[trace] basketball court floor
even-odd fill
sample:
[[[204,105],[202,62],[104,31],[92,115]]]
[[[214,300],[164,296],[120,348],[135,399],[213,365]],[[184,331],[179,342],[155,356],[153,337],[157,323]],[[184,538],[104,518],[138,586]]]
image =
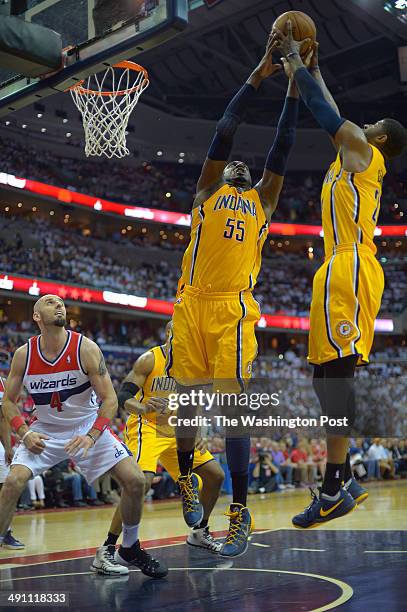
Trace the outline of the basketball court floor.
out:
[[[167,563],[171,571],[165,580],[151,580],[134,569],[127,578],[112,578],[94,575],[89,568],[95,549],[103,542],[113,511],[113,507],[34,512],[17,515],[13,524],[15,535],[27,545],[21,553],[5,550],[0,551],[0,592],[3,610],[16,610],[7,604],[5,597],[12,592],[68,592],[70,610],[129,610],[206,611],[307,612],[339,609],[347,612],[366,611],[406,612],[407,604],[403,598],[407,576],[407,481],[369,485],[370,498],[350,515],[323,528],[301,531],[291,528],[290,517],[308,503],[309,496],[306,490],[250,497],[250,506],[254,513],[256,527],[247,554],[232,561],[189,547],[185,543],[186,528],[181,517],[179,501],[154,502],[145,505],[141,534],[144,546]],[[222,514],[228,500],[224,498],[217,503],[210,527],[217,537],[223,536],[227,523]]]

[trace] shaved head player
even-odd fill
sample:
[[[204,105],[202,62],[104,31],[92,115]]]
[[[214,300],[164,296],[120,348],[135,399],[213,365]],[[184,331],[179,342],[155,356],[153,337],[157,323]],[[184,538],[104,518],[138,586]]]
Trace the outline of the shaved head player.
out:
[[[109,470],[122,487],[121,512],[123,523],[123,544],[118,551],[116,559],[108,559],[108,547],[101,547],[96,558],[98,562],[116,564],[120,561],[121,573],[128,573],[127,565],[137,566],[148,576],[161,577],[167,574],[167,568],[147,554],[140,546],[138,535],[144,496],[144,476],[128,449],[108,428],[117,411],[117,398],[100,349],[95,343],[80,334],[66,329],[66,310],[63,300],[55,295],[45,295],[35,303],[33,317],[42,334],[31,338],[15,352],[6,384],[3,405],[4,415],[21,441],[13,458],[9,474],[0,493],[0,543],[3,539],[12,518],[17,501],[30,478],[72,457],[90,484]],[[20,413],[17,403],[23,384],[33,399],[37,418],[29,429]]]
[[[317,48],[309,71],[305,68],[300,56],[300,44],[293,40],[291,25],[288,21],[288,35],[276,30],[275,37],[284,56],[284,68],[290,80],[294,78],[305,103],[322,128],[328,132],[338,152],[336,159],[329,167],[323,184],[321,197],[325,255],[325,261],[314,277],[310,319],[309,362],[314,365],[314,386],[324,414],[337,419],[347,418],[349,427],[353,424],[355,416],[355,400],[354,377],[356,365],[368,364],[374,333],[374,323],[380,307],[384,283],[384,273],[375,255],[374,235],[380,208],[380,201],[387,162],[403,153],[407,145],[407,131],[397,120],[386,118],[362,128],[340,116],[339,110],[325,84],[318,66]],[[311,528],[349,513],[369,495],[352,477],[348,449],[350,428],[327,428],[327,466],[320,495],[313,492],[312,504],[292,519],[295,527]]]

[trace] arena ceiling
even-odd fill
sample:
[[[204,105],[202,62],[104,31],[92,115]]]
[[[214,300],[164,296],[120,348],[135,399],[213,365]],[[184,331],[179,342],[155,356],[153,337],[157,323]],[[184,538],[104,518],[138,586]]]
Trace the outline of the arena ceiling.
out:
[[[404,119],[407,94],[400,82],[397,48],[407,44],[407,27],[383,10],[383,0],[296,0],[289,1],[256,0],[224,0],[210,11],[203,6],[191,12],[191,25],[183,34],[166,44],[137,58],[146,63],[152,76],[151,85],[143,100],[147,103],[184,117],[215,119],[221,115],[228,99],[239,87],[260,58],[271,26],[277,16],[288,10],[303,10],[316,21],[320,46],[320,64],[327,81],[343,113],[359,123],[370,122],[384,114]],[[256,105],[248,114],[247,122],[265,125],[274,124],[280,107],[277,103],[285,93],[285,77],[281,75],[268,81]],[[314,125],[308,114],[303,112],[302,127]]]

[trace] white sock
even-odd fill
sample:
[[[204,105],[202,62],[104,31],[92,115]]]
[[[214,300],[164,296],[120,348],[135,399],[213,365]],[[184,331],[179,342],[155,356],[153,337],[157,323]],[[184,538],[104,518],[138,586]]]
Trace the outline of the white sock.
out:
[[[344,488],[347,489],[349,487],[352,482],[352,478],[351,478],[344,484]]]
[[[138,539],[138,535],[139,525],[132,525],[130,526],[123,523],[122,528],[123,526],[123,537],[122,546],[125,548],[131,547]]]

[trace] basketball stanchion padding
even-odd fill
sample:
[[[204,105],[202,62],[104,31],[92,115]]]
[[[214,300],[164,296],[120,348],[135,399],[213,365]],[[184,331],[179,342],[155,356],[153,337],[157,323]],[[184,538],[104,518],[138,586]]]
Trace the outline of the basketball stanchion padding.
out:
[[[93,75],[79,82],[69,89],[73,99],[82,116],[82,120],[85,133],[85,152],[87,156],[100,156],[104,155],[109,158],[116,157],[121,158],[130,154],[126,141],[126,133],[130,116],[138,102],[140,96],[149,84],[148,74],[145,68],[133,62],[124,61],[107,68],[102,75]]]
[[[63,67],[62,44],[62,38],[60,34],[51,29],[35,23],[28,23],[17,17],[11,16],[1,16],[0,21],[0,67],[23,75],[27,77],[39,77]]]

